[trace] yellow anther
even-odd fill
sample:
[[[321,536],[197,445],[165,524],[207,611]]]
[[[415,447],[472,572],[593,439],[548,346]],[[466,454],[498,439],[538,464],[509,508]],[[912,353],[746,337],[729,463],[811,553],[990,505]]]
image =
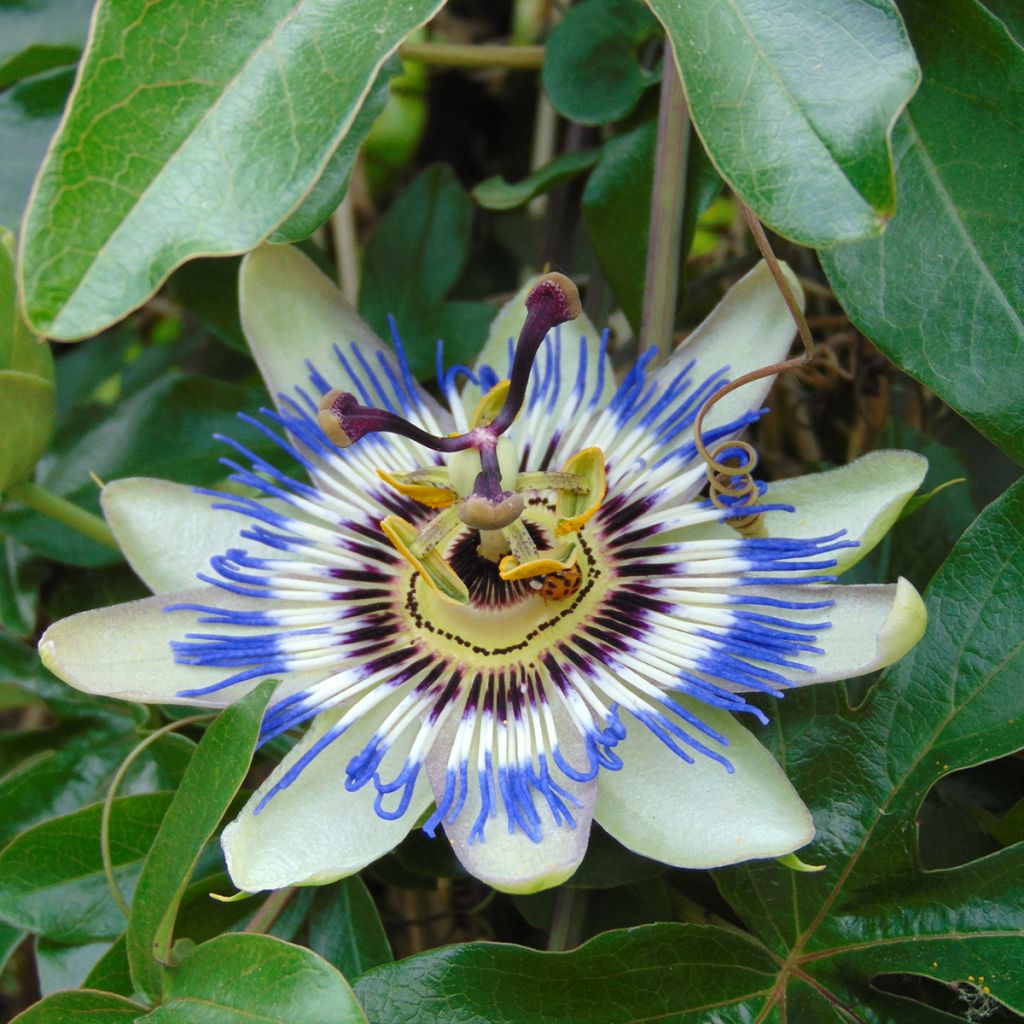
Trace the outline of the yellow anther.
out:
[[[585,486],[585,491],[559,491],[556,503],[556,515],[558,519],[555,534],[560,537],[577,532],[590,520],[600,507],[607,490],[604,454],[599,447],[591,447],[576,453],[564,465],[563,472],[578,478]]]
[[[499,574],[503,580],[509,581],[530,579],[570,569],[576,564],[579,554],[579,546],[573,541],[561,548],[528,561],[521,562],[513,555],[506,555],[499,564]]]
[[[459,497],[453,489],[440,483],[432,481],[429,477],[417,481],[415,473],[395,475],[378,468],[376,471],[381,480],[400,493],[430,508],[441,509],[450,507]],[[446,472],[443,477],[448,478]]]
[[[466,585],[435,548],[419,555],[414,553],[419,533],[414,525],[396,515],[390,515],[380,522],[380,526],[395,548],[417,571],[425,582],[442,597],[454,603],[463,605],[468,603],[469,595]]]

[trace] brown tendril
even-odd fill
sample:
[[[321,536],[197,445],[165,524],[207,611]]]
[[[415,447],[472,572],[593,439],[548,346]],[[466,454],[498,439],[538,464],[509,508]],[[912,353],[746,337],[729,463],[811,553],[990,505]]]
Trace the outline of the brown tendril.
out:
[[[756,244],[792,316],[804,347],[801,355],[754,370],[740,376],[708,398],[699,411],[694,424],[694,444],[705,463],[709,484],[709,498],[717,508],[728,509],[754,501],[760,496],[752,474],[759,460],[756,448],[744,441],[722,440],[709,452],[703,441],[703,421],[710,409],[727,395],[752,382],[806,365],[812,360],[814,344],[806,319],[758,218],[739,196],[734,194],[735,200],[745,219]],[[744,537],[767,536],[763,523],[764,513],[755,513],[731,517],[726,521]]]

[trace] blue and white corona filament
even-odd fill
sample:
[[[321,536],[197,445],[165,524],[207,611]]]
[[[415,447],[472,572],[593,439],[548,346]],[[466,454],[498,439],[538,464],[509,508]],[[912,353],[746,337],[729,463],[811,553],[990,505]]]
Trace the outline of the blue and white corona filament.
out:
[[[168,645],[179,686],[162,699],[223,705],[267,676],[283,680],[262,724],[264,741],[314,724],[224,835],[229,866],[242,888],[328,879],[344,872],[327,854],[319,872],[296,866],[306,853],[282,854],[264,876],[251,868],[260,819],[291,820],[290,793],[333,783],[365,817],[348,827],[400,836],[418,820],[431,836],[442,826],[468,869],[502,888],[528,890],[556,883],[575,870],[594,817],[629,846],[684,864],[644,844],[642,826],[652,816],[650,779],[627,780],[640,761],[715,782],[751,774],[750,735],[731,716],[766,721],[747,693],[781,697],[791,686],[853,673],[878,656],[838,671],[829,640],[850,644],[832,573],[862,538],[843,529],[776,531],[793,507],[764,494],[756,508],[774,516],[771,535],[747,539],[728,529],[729,518],[750,513],[749,505],[721,508],[699,496],[707,474],[693,444],[692,427],[702,403],[738,371],[680,351],[659,365],[649,352],[615,385],[603,340],[558,328],[580,313],[570,281],[548,274],[528,292],[526,320],[506,360],[437,373],[447,410],[416,385],[396,337],[396,353],[339,338],[261,417],[246,422],[293,460],[306,479],[283,471],[232,439],[231,490],[206,493],[212,514],[238,520],[237,542],[212,557],[198,578],[205,589],[162,602],[165,619],[181,630]],[[785,836],[739,848],[731,860],[789,852],[811,837],[809,819],[782,780],[772,797],[790,824]],[[890,588],[871,635],[890,628],[899,599],[904,637],[883,654],[888,661],[905,650],[920,603]],[[706,429],[705,442],[732,437],[757,418],[759,411],[735,410]],[[308,814],[338,813],[312,802]]]

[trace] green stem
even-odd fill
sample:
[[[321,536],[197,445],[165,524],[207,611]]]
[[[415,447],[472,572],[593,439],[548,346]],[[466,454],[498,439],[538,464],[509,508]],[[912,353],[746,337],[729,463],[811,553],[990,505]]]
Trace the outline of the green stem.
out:
[[[675,317],[680,270],[682,228],[689,140],[689,117],[678,69],[671,48],[666,46],[662,75],[645,282],[640,338],[640,350],[655,346],[670,350]]]
[[[73,503],[29,481],[25,481],[9,486],[4,496],[65,525],[91,539],[115,550],[120,550],[118,543],[109,527],[102,518],[81,508]]]
[[[472,45],[424,42],[420,43],[404,43],[399,50],[400,56],[406,59],[436,66],[474,69],[501,68],[519,70],[541,70],[544,60],[544,47],[537,46]]]
[[[584,922],[588,897],[588,890],[573,888],[563,885],[556,892],[555,903],[547,945],[548,951],[564,951],[578,946]]]

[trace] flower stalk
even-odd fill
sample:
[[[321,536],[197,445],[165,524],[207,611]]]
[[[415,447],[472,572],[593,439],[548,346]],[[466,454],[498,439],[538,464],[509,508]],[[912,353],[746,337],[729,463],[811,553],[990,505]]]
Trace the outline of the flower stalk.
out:
[[[5,492],[6,497],[63,524],[94,541],[115,550],[121,550],[111,530],[102,518],[81,508],[73,503],[30,481],[23,481],[12,485]]]

